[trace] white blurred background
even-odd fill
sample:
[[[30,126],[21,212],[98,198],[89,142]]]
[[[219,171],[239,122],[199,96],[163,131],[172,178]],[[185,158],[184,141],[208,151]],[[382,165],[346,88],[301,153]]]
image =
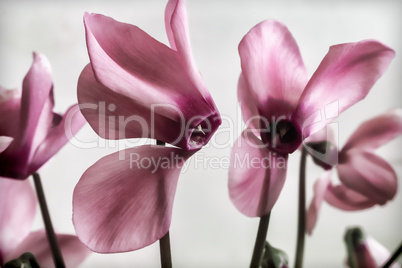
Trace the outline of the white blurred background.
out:
[[[360,123],[391,108],[402,107],[401,97],[402,83],[401,69],[402,65],[402,1],[396,1],[239,1],[203,1],[187,0],[187,8],[193,53],[200,71],[222,115],[226,118],[219,133],[213,139],[214,143],[200,151],[180,178],[176,196],[170,233],[174,267],[248,267],[253,249],[258,222],[258,218],[247,218],[235,209],[229,200],[227,187],[228,167],[227,162],[233,142],[240,135],[241,119],[236,97],[237,81],[240,70],[240,62],[237,50],[238,42],[253,26],[263,20],[271,18],[279,20],[286,24],[298,43],[308,71],[312,74],[331,45],[371,38],[376,39],[395,49],[396,56],[385,75],[378,81],[366,99],[346,111],[336,120],[339,131],[339,142],[341,146]],[[0,84],[7,88],[19,87],[32,62],[32,50],[47,55],[52,67],[57,112],[63,112],[70,105],[76,102],[76,84],[80,72],[89,61],[86,49],[82,18],[85,11],[99,13],[110,16],[119,21],[137,25],[159,41],[167,44],[164,23],[164,9],[167,1],[161,0],[143,1],[22,1],[2,0],[0,4]],[[402,241],[402,194],[398,193],[396,198],[384,207],[377,207],[360,212],[344,212],[324,204],[313,236],[307,237],[305,248],[305,267],[343,267],[345,256],[343,237],[346,227],[358,225],[390,250],[394,250]],[[101,141],[88,125],[78,133],[77,139],[83,142],[97,142],[101,148],[78,148],[69,143],[40,170],[54,226],[57,232],[74,233],[72,222],[72,192],[82,173],[101,157],[119,149],[117,143]],[[290,156],[286,183],[272,214],[267,238],[272,245],[286,251],[293,267],[296,240],[298,175],[299,151]],[[159,248],[157,243],[146,248],[133,252],[121,254],[93,254],[79,267],[159,267]],[[401,183],[402,171],[402,137],[377,150],[395,169]],[[312,197],[312,185],[321,172],[309,159],[307,178],[307,201]],[[221,159],[223,168],[218,168],[208,162],[213,157]],[[41,216],[38,209],[34,229],[43,228]],[[229,118],[234,125],[229,132]]]

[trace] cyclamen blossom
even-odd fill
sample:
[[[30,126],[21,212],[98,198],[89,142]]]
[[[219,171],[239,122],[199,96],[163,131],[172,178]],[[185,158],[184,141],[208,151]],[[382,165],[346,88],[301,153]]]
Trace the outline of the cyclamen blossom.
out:
[[[361,124],[348,140],[342,149],[337,153],[339,162],[336,168],[340,182],[340,185],[333,185],[331,181],[331,169],[327,169],[317,181],[314,186],[314,195],[307,212],[307,217],[306,230],[310,235],[316,224],[319,210],[324,200],[331,205],[342,210],[351,211],[362,210],[377,205],[383,205],[394,198],[397,191],[397,175],[389,163],[375,153],[374,150],[402,134],[402,109],[396,109],[380,115]]]
[[[22,89],[6,90],[0,86],[0,178],[24,179],[36,171],[66,144],[69,137],[73,135],[84,125],[85,121],[76,104],[71,106],[63,116],[53,112],[54,103],[50,64],[44,56],[38,53],[33,53],[34,58],[33,63],[22,84]]]
[[[246,216],[259,217],[269,213],[278,198],[285,181],[287,156],[297,149],[305,139],[333,120],[338,114],[365,97],[375,82],[385,71],[394,55],[394,51],[386,46],[374,40],[369,40],[332,46],[313,75],[309,78],[297,45],[290,32],[282,23],[272,20],[267,20],[253,27],[245,36],[239,44],[239,50],[242,71],[238,83],[238,98],[241,106],[243,119],[248,127],[234,145],[231,156],[231,165],[229,173],[229,195],[236,208]],[[247,155],[254,159],[262,159],[269,155],[273,162],[280,162],[285,164],[272,166],[268,168],[250,165],[237,166],[235,159]]]
[[[54,267],[52,255],[47,238],[46,231],[42,230],[31,232],[31,228],[35,215],[37,204],[37,200],[33,189],[28,180],[20,181],[8,179],[2,179],[0,182],[0,267],[2,267],[6,262],[17,258],[22,254],[26,252],[30,252],[34,254],[38,261],[40,267]],[[75,235],[57,234],[57,239],[67,267],[75,267],[85,259],[90,252],[79,240]]]
[[[184,162],[210,140],[213,134],[221,123],[221,118],[210,95],[195,65],[191,52],[188,33],[187,16],[183,0],[170,0],[167,5],[165,13],[165,22],[170,48],[154,39],[136,26],[118,22],[111,18],[96,14],[84,14],[87,45],[90,61],[81,74],[78,84],[78,98],[83,115],[97,134],[105,139],[152,138],[178,147],[170,147],[145,145],[120,151],[102,158],[92,166],[83,174],[74,191],[73,202],[73,221],[78,237],[93,251],[105,253],[132,251],[149,245],[166,235],[170,226],[173,202],[179,174]],[[172,159],[168,166],[165,159]]]

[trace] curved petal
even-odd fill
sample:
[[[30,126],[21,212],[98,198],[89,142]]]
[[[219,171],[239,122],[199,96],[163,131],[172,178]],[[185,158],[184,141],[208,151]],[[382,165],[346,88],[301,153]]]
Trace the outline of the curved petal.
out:
[[[6,149],[7,149],[14,139],[12,137],[4,136],[0,136],[0,153],[1,153]]]
[[[303,127],[303,137],[305,138],[317,131],[337,117],[340,113],[364,98],[377,80],[384,73],[395,54],[392,49],[374,40],[366,40],[361,42],[336,45],[331,47],[307,85],[301,97],[297,108],[294,115],[295,120],[299,122]]]
[[[91,65],[87,65],[81,73],[78,83],[78,99],[81,111],[84,116],[96,133],[103,138],[112,139],[136,138],[141,137],[152,138],[187,149],[196,149],[207,143],[221,122],[220,115],[216,110],[206,109],[200,111],[188,121],[186,117],[190,114],[185,110],[181,110],[177,106],[166,103],[156,103],[149,107],[143,105],[139,103],[134,99],[130,97],[113,91],[103,85],[97,81],[91,68]],[[194,143],[196,136],[194,130],[199,125],[203,126],[204,136],[200,143]],[[193,103],[195,107],[201,107],[205,105],[202,99]],[[177,114],[177,118],[172,119],[168,114]],[[187,101],[183,98],[183,102]]]
[[[23,165],[23,159],[28,163],[34,141],[40,139],[39,136],[46,136],[47,127],[42,127],[42,124],[46,124],[46,117],[50,114],[53,107],[53,103],[52,90],[53,86],[51,78],[51,67],[45,56],[38,53],[34,53],[34,61],[29,71],[24,79],[23,84],[21,103],[20,126],[19,136],[15,140],[13,146],[18,146],[20,149],[20,157],[21,161],[20,165]],[[44,109],[46,105],[48,109]],[[44,110],[48,110],[47,114]]]
[[[29,233],[35,214],[37,202],[35,194],[29,181],[27,180],[22,181],[4,178],[0,178],[0,255],[0,259],[13,250]]]
[[[370,152],[354,151],[349,151],[349,154],[346,155],[347,159],[341,164],[337,166],[340,181],[347,187],[367,197],[378,204],[383,205],[395,196],[397,189],[397,177],[395,172],[391,166],[382,158]]]
[[[65,113],[60,119],[60,115],[55,114],[54,117],[58,118],[57,122],[54,122],[54,124],[48,132],[46,137],[39,146],[34,155],[32,160],[30,164],[29,171],[30,174],[36,171],[65,145],[81,128],[86,122],[79,109],[78,105],[71,105]]]
[[[366,245],[368,249],[375,261],[376,265],[376,267],[382,267],[391,256],[391,255],[387,248],[386,248],[372,237],[367,237],[366,240]],[[394,263],[389,267],[392,268],[399,268],[401,267],[398,263]]]
[[[184,0],[170,0],[167,4],[165,12],[165,23],[166,31],[170,45],[172,49],[177,51],[181,56],[185,63],[190,76],[198,89],[200,91],[204,98],[211,106],[216,108],[214,103],[210,95],[196,66],[194,58],[193,59],[190,43],[190,36],[189,34],[187,14],[185,6]]]
[[[194,152],[163,146],[141,146],[114,153],[102,158],[85,172],[76,186],[73,195],[73,221],[77,235],[91,250],[102,253],[125,252],[142,248],[153,243],[165,235],[170,225],[173,202],[179,175],[182,165]]]
[[[300,96],[308,80],[308,76],[296,42],[286,27],[286,26],[277,21],[269,20],[258,24],[247,33],[239,44],[239,51],[241,62],[242,74],[253,97],[257,102],[257,106],[264,112],[261,115],[271,119],[271,115],[288,117],[292,113],[298,102]],[[266,105],[269,100],[270,105]]]
[[[312,200],[307,210],[306,225],[306,232],[310,235],[311,235],[317,221],[319,211],[329,184],[331,183],[331,170],[324,172],[319,179],[315,182],[314,187],[314,195]]]
[[[18,245],[18,247],[7,255],[6,259],[9,260],[17,258],[24,252],[30,252],[34,254],[40,266],[49,268],[54,267],[54,263],[52,258],[52,254],[47,238],[45,230],[41,230],[29,234],[22,243]],[[76,236],[72,235],[61,234],[57,234],[57,239],[66,267],[77,267],[91,252]]]
[[[362,210],[374,206],[376,203],[369,198],[358,193],[352,190],[341,184],[336,186],[329,184],[325,193],[324,199],[328,203],[333,206],[342,210],[349,211],[353,211]]]
[[[203,98],[199,90],[189,76],[189,71],[180,54],[154,39],[137,27],[132,25],[118,22],[111,18],[96,14],[85,14],[84,19],[86,31],[87,45],[93,70],[98,81],[111,90],[131,98],[144,106],[149,107],[154,104],[170,104],[178,106],[181,110],[192,114],[194,109],[197,115],[202,108],[210,110],[209,103],[204,102],[206,107],[193,107],[195,103],[200,102]],[[178,115],[167,110],[166,116],[176,120]],[[183,99],[194,100],[190,102],[183,101]],[[203,105],[202,101],[199,105]]]
[[[8,116],[0,116],[0,136],[7,136],[15,138],[17,136],[19,128],[20,113],[21,95],[21,89],[16,89],[8,90],[0,86],[0,114]]]
[[[286,178],[287,156],[278,155],[268,150],[258,138],[253,134],[251,130],[246,129],[237,141],[232,149],[231,156],[231,160],[229,172],[229,194],[232,202],[239,211],[245,215],[251,217],[260,217],[269,213],[276,202],[282,189]]]
[[[384,114],[380,115],[361,124],[356,131],[352,134],[343,148],[342,151],[344,153],[351,149],[374,149],[388,142],[402,134],[402,109],[395,109]]]

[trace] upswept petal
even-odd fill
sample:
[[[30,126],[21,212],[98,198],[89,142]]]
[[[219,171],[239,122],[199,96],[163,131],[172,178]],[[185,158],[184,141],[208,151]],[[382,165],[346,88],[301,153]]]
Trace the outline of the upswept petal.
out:
[[[337,169],[340,181],[347,187],[369,198],[373,201],[380,205],[384,205],[387,201],[391,200],[395,196],[397,189],[397,177],[395,172],[391,166],[382,158],[370,152],[358,151],[356,152],[351,150],[346,156],[347,158],[345,162],[338,165]]]
[[[308,80],[308,75],[302,59],[296,42],[286,26],[277,21],[271,20],[267,20],[258,24],[247,33],[239,44],[239,51],[241,62],[242,74],[253,97],[257,102],[257,107],[264,112],[260,115],[267,117],[270,121],[272,115],[290,117]]]
[[[365,150],[378,148],[393,139],[402,134],[402,109],[395,109],[371,119],[361,124],[357,129],[350,137],[342,149],[342,153],[346,153],[350,149],[356,150],[361,149],[365,149]]]
[[[21,89],[15,89],[9,90],[4,88],[0,86],[0,114],[8,116],[0,116],[0,136],[16,137],[18,133],[19,125],[20,114],[21,94]]]
[[[207,143],[220,124],[220,117],[218,111],[205,108],[189,121],[184,114],[187,110],[182,110],[175,105],[159,102],[149,107],[140,104],[134,99],[129,96],[113,91],[98,82],[95,77],[90,64],[88,64],[81,73],[78,83],[78,99],[82,113],[90,125],[100,137],[110,139],[115,139],[136,138],[141,137],[152,138],[187,149],[200,148],[202,145]],[[206,137],[202,144],[192,144],[192,130],[202,122],[207,122],[207,126],[204,130]],[[203,107],[202,99],[194,103],[194,107]],[[176,113],[179,120],[172,119],[169,114]]]
[[[46,135],[47,128],[39,126],[46,123],[49,109],[51,112],[53,104],[49,104],[49,97],[52,103],[52,92],[51,67],[46,57],[38,53],[33,53],[34,61],[23,81],[19,127],[19,132],[13,144],[13,150],[19,150],[20,168],[22,171],[27,164],[33,148],[34,139],[38,141],[38,137]]]
[[[348,188],[342,184],[334,186],[331,182],[327,188],[324,199],[331,205],[342,210],[349,211],[354,211],[361,210],[372,207],[376,204],[373,200],[354,191]]]
[[[187,12],[185,6],[185,0],[170,0],[166,6],[165,15],[165,25],[166,31],[171,48],[179,53],[184,61],[185,62],[188,73],[206,101],[212,106],[210,107],[216,107],[210,95],[196,66],[194,58],[193,59],[190,43],[190,38],[188,26]]]
[[[53,117],[57,119],[53,126],[49,130],[46,137],[41,143],[37,149],[30,164],[28,173],[31,174],[37,170],[54,155],[77,133],[86,122],[84,117],[83,117],[77,104],[68,108],[64,115],[60,119],[60,115],[54,113]]]
[[[357,102],[363,99],[377,80],[384,73],[395,54],[392,49],[374,40],[367,40],[355,43],[349,43],[332,46],[311,78],[302,94],[297,108],[294,115],[295,120],[303,126],[303,137],[305,138],[317,131],[337,117],[339,113],[345,110]]]
[[[149,245],[156,241],[166,234],[170,226],[172,209],[178,178],[182,165],[195,151],[189,151],[163,146],[145,146],[128,149],[103,157],[85,172],[76,186],[73,196],[73,221],[77,235],[92,251],[103,253],[124,252],[139,249]]]
[[[11,251],[29,234],[35,214],[37,202],[33,189],[28,180],[20,181],[5,178],[1,178],[0,181],[0,253],[0,258],[4,260],[5,256]]]
[[[153,104],[166,104],[179,105],[182,111],[187,109],[191,112],[190,105],[180,101],[184,99],[191,100],[195,103],[204,98],[188,75],[187,69],[180,54],[154,39],[136,26],[118,22],[106,16],[95,14],[90,15],[86,13],[84,17],[88,50],[93,70],[98,81],[111,90],[131,98],[140,104],[149,107]],[[167,116],[178,118],[176,114],[171,115],[172,111],[166,111]]]
[[[14,139],[12,137],[4,136],[0,136],[0,153],[1,153],[6,149],[7,149]]]
[[[246,129],[239,138],[232,149],[231,156],[231,160],[229,172],[229,194],[232,202],[238,210],[248,217],[260,217],[269,213],[276,202],[283,187],[286,177],[287,155],[283,156],[269,151],[257,137],[253,134],[251,130]]]
[[[55,267],[53,262],[51,250],[47,239],[46,232],[43,230],[40,231],[32,232],[25,238],[23,242],[19,244],[17,248],[16,248],[6,256],[6,260],[11,260],[19,257],[22,253],[27,252],[33,253],[38,261],[39,265],[42,267],[50,268]],[[77,267],[90,253],[90,251],[75,235],[57,234],[57,241],[64,259],[66,267]]]
[[[376,267],[382,267],[385,263],[391,256],[391,255],[387,248],[386,248],[376,240],[369,236],[366,239],[366,245],[368,249],[376,263]],[[399,268],[401,267],[398,263],[394,263],[389,267],[392,268]]]
[[[330,170],[324,172],[319,179],[317,179],[314,185],[314,195],[312,200],[309,206],[307,211],[306,224],[306,232],[310,235],[312,235],[312,232],[316,224],[318,218],[318,214],[326,192],[329,184],[331,183],[331,171]]]

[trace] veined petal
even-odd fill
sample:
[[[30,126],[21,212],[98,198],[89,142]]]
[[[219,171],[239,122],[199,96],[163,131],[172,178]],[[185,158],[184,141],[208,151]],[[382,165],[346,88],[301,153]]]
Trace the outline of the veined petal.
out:
[[[4,178],[0,178],[0,255],[0,259],[3,258],[10,252],[29,234],[35,214],[37,202],[33,189],[28,180],[21,181]]]
[[[353,211],[362,210],[374,206],[376,203],[369,198],[354,191],[348,188],[342,184],[335,186],[330,183],[327,188],[324,199],[331,205],[342,210],[349,211]]]
[[[383,114],[378,116],[365,122],[359,126],[357,130],[352,134],[343,148],[342,151],[344,153],[351,149],[355,150],[360,149],[374,149],[388,142],[402,134],[402,109],[396,109]]]
[[[378,204],[383,205],[395,196],[397,189],[397,177],[395,172],[391,166],[382,158],[370,152],[358,151],[350,151],[346,156],[346,160],[337,166],[340,181],[347,187],[367,197]]]
[[[194,58],[193,59],[190,43],[190,38],[188,26],[188,22],[186,9],[184,0],[170,0],[166,6],[165,15],[165,23],[166,31],[171,48],[179,53],[184,61],[189,74],[193,81],[196,86],[203,96],[206,101],[212,106],[210,107],[216,107],[210,95],[196,66]]]
[[[71,105],[65,113],[61,118],[60,115],[54,114],[54,118],[55,117],[59,118],[49,130],[47,136],[42,142],[37,149],[30,164],[29,173],[33,173],[37,170],[54,155],[77,133],[86,122],[79,109],[78,105]]]
[[[33,143],[37,136],[46,135],[47,128],[39,127],[43,112],[47,102],[49,101],[49,95],[52,99],[51,91],[53,87],[51,77],[51,67],[45,56],[38,53],[34,53],[34,60],[32,65],[23,82],[21,105],[19,136],[15,140],[12,146],[18,146],[19,150],[19,156],[21,169],[23,169],[29,160]],[[45,109],[52,111],[51,107],[50,109]]]
[[[193,111],[181,110],[180,106],[174,105],[167,103],[155,103],[149,107],[137,102],[137,100],[128,96],[111,90],[97,81],[92,70],[91,65],[87,65],[82,72],[78,82],[78,99],[81,111],[84,116],[96,133],[103,138],[113,139],[137,138],[141,137],[158,139],[167,143],[175,145],[185,149],[196,149],[200,148],[209,141],[221,122],[220,116],[217,110],[212,109],[201,99],[196,101],[188,100],[189,104],[193,101]],[[197,126],[202,126],[203,132],[197,133]],[[182,102],[187,102],[183,96]],[[174,119],[171,118],[174,113]]]
[[[22,253],[26,252],[30,252],[34,254],[40,266],[43,267],[50,268],[55,267],[52,257],[52,254],[46,234],[47,233],[43,230],[40,231],[32,232],[25,238],[23,242],[18,245],[18,247],[11,252],[6,256],[6,260],[11,260],[19,257]],[[57,234],[57,239],[66,267],[77,267],[91,252],[76,236],[72,235],[61,234]]]
[[[392,49],[374,40],[361,41],[361,42],[336,45],[331,47],[307,85],[301,97],[297,108],[294,115],[295,120],[303,127],[303,138],[307,137],[335,119],[340,113],[365,97],[373,85],[381,76],[385,71],[395,54]]]
[[[306,231],[310,236],[316,224],[318,218],[318,214],[326,192],[329,184],[331,183],[331,171],[330,170],[324,172],[319,179],[315,182],[314,187],[314,195],[312,200],[309,206],[307,211],[306,224]]]
[[[203,98],[199,90],[189,76],[188,70],[180,54],[154,39],[136,26],[118,22],[106,16],[95,14],[90,15],[86,13],[84,17],[88,50],[96,79],[109,89],[133,99],[140,104],[150,108],[152,104],[167,104],[178,105],[182,111],[194,109],[193,104],[202,100]],[[177,115],[166,110],[166,116],[177,120]],[[192,102],[183,102],[182,99],[193,100]]]
[[[284,184],[286,176],[287,159],[287,155],[278,155],[268,150],[258,138],[253,134],[251,130],[246,129],[241,136],[236,142],[231,153],[231,162],[229,172],[229,194],[232,202],[238,210],[248,217],[260,217],[269,213],[276,202],[279,196]]]
[[[163,146],[141,146],[114,153],[102,158],[85,172],[76,186],[73,196],[73,221],[77,235],[91,250],[102,253],[125,252],[142,248],[153,243],[165,235],[170,226],[173,202],[179,175],[182,165],[194,152]]]
[[[258,108],[264,113],[260,115],[267,117],[269,121],[271,116],[282,116],[289,117],[296,106],[299,98],[308,80],[308,76],[296,42],[286,26],[277,21],[269,20],[258,24],[247,33],[239,44],[239,52],[241,60],[242,75],[245,79],[247,86],[257,103]]]

